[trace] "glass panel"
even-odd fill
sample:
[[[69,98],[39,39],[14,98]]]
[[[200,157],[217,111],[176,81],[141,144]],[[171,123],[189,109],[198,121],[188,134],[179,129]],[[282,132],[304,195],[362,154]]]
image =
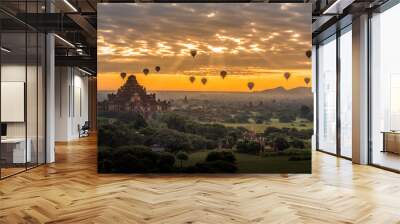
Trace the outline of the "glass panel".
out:
[[[335,36],[329,39],[326,43],[321,44],[318,49],[318,119],[318,149],[325,151],[332,153],[336,153],[336,41]]]
[[[0,19],[7,19],[7,23],[0,23],[1,38],[1,56],[0,60],[1,68],[1,84],[2,102],[1,106],[2,138],[0,150],[0,177],[3,178],[10,175],[45,162],[45,77],[44,73],[45,57],[45,35],[34,30],[30,30],[25,24],[9,18],[6,14],[0,12]],[[0,6],[4,9],[12,14],[23,13],[40,13],[45,11],[45,0],[39,1],[1,1]]]
[[[39,36],[38,47],[38,80],[37,78],[38,84],[38,164],[42,164],[45,163],[45,56],[46,58],[45,49],[45,35],[40,33],[39,32],[38,38]]]
[[[38,37],[36,32],[28,32],[27,35],[27,54],[27,80],[26,84],[27,88],[26,100],[27,106],[26,111],[27,109],[27,150],[31,152],[27,154],[31,157],[28,161],[28,168],[33,167],[37,165],[38,152],[37,133],[38,132],[37,105],[38,91],[37,93],[38,66],[37,68],[38,58],[37,56],[38,52],[37,46],[38,44]]]
[[[1,50],[1,114],[2,130],[1,151],[1,169],[2,177],[8,176],[24,170],[26,165],[26,161],[30,162],[31,157],[30,154],[32,152],[26,150],[26,135],[25,102],[26,80],[27,69],[26,64],[26,33],[1,33],[1,40],[2,48],[7,50]]]
[[[350,158],[352,157],[352,34],[351,29],[345,33],[341,35],[340,40],[340,98],[340,111],[341,131],[341,135],[340,139],[341,145],[341,155]]]
[[[26,84],[27,88],[26,98],[27,109],[27,151],[31,150],[30,156],[31,156],[30,160],[27,164],[28,169],[29,168],[37,166],[38,161],[38,141],[37,137],[38,127],[38,110],[37,106],[38,102],[38,90],[37,86],[38,80],[38,40],[38,33],[34,30],[29,30],[28,28],[27,33],[27,80]],[[38,5],[37,1],[32,1],[27,3],[26,13],[38,13]],[[38,17],[34,17],[29,20],[34,23],[37,21],[31,21]]]
[[[390,9],[380,14],[375,15],[371,20],[372,24],[372,53],[371,102],[371,115],[372,159],[372,163],[393,169],[400,170],[400,108],[398,97],[400,94],[400,64],[398,60],[398,53],[400,50],[400,43],[398,40],[398,21],[400,21],[400,5],[396,5]]]

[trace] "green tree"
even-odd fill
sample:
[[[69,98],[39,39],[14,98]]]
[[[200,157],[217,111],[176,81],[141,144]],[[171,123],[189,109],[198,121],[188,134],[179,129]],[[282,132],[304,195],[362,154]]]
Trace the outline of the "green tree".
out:
[[[180,159],[180,166],[182,169],[183,165],[183,161],[187,161],[189,157],[188,156],[185,152],[181,151],[179,151],[176,155],[176,157],[179,161]]]
[[[181,132],[185,132],[186,120],[184,117],[174,113],[166,113],[162,118],[167,125],[168,128],[176,130]]]
[[[296,120],[296,116],[292,114],[288,113],[281,113],[283,114],[279,115],[279,121],[282,123],[287,123],[294,122]]]
[[[175,163],[175,158],[173,154],[166,152],[164,152],[159,154],[159,159],[157,165],[158,168],[160,172],[171,172]]]
[[[281,136],[279,136],[275,138],[273,142],[273,149],[276,151],[282,151],[286,149],[290,146],[288,141],[283,137]]]
[[[303,105],[300,107],[299,114],[300,117],[308,120],[311,121],[313,120],[313,112],[311,108],[305,105]]]
[[[243,140],[245,141],[238,141],[236,148],[239,153],[256,154],[260,152],[261,149],[262,151],[262,145],[259,143],[255,141]]]
[[[235,163],[236,161],[236,159],[233,153],[232,152],[224,151],[213,151],[209,153],[208,154],[206,158],[206,162],[210,162],[220,160],[225,161],[231,163]]]
[[[192,150],[192,146],[190,140],[186,134],[181,132],[176,131],[171,129],[159,129],[151,138],[151,144],[158,144],[166,148],[171,152],[186,151]]]
[[[290,143],[290,144],[293,148],[304,149],[305,147],[305,145],[303,141],[298,139],[293,139]]]
[[[306,118],[311,111],[311,110],[308,106],[304,105],[303,104],[300,108],[300,117],[305,118]]]

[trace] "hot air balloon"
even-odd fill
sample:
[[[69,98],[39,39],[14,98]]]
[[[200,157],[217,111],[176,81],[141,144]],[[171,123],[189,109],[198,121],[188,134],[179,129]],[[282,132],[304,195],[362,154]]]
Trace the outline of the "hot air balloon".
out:
[[[193,76],[192,75],[189,79],[192,84],[195,80],[195,77]]]
[[[124,80],[127,74],[128,73],[122,72],[120,73],[120,77]]]
[[[306,51],[306,55],[309,59],[311,57],[312,53],[312,52],[313,51],[310,50]]]
[[[194,58],[196,56],[197,52],[197,50],[193,49],[190,51],[191,56]]]
[[[223,80],[226,76],[227,74],[227,72],[223,70],[223,71],[220,72],[220,76],[222,77]]]
[[[285,79],[288,80],[290,78],[291,74],[289,72],[285,72],[284,75]]]
[[[307,86],[309,84],[310,80],[310,78],[309,77],[306,77],[305,76],[304,81],[306,84]]]
[[[254,83],[252,82],[248,82],[247,87],[248,85],[249,90],[252,90],[254,87]]]
[[[143,72],[146,76],[149,72],[149,69],[148,68],[144,68],[143,71]]]
[[[159,67],[161,66],[156,66],[155,68],[156,72],[159,72],[161,68]]]
[[[204,86],[207,82],[207,78],[202,78],[201,81]]]

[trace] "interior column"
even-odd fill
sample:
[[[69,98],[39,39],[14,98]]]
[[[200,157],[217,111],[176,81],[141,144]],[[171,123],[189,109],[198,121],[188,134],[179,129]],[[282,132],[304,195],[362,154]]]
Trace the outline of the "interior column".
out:
[[[352,81],[352,94],[353,96],[352,103],[352,159],[354,163],[361,164],[368,164],[368,88],[368,15],[365,14],[353,19],[352,28],[352,74],[353,72]]]

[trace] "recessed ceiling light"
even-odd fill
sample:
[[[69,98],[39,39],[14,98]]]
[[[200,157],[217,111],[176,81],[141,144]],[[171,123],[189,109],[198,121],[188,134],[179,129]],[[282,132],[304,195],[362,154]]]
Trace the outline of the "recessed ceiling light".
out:
[[[85,74],[89,75],[89,76],[93,75],[93,74],[83,69],[78,67],[78,71],[79,70]]]
[[[74,12],[78,12],[78,11],[68,0],[64,0],[64,3],[68,5]]]
[[[75,44],[74,46],[73,44],[62,37],[56,34],[53,35],[63,42],[68,45],[72,47],[73,48],[75,48]]]
[[[327,8],[322,14],[326,15],[329,14],[342,14],[344,9],[346,8],[354,2],[356,0],[337,0]]]
[[[1,49],[0,47],[1,51],[8,53],[9,53],[12,51],[4,47],[1,47]]]

